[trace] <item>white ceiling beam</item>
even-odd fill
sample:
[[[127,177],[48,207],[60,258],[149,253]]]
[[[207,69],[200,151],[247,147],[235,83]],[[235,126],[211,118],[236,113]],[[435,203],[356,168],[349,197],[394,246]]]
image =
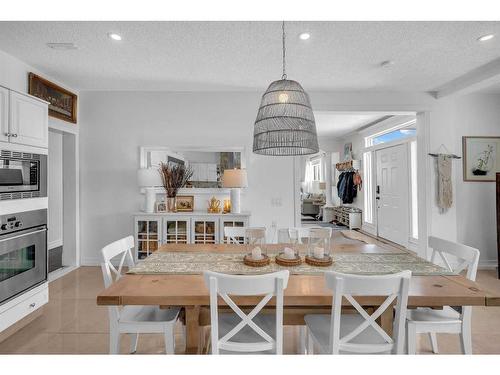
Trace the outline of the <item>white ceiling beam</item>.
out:
[[[471,71],[429,92],[437,99],[452,95],[472,93],[494,85],[500,83],[500,58],[494,60]]]

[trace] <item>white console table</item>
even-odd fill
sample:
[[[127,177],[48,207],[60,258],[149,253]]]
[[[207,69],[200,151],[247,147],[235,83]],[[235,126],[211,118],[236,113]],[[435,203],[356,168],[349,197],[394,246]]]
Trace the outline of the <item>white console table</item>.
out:
[[[195,211],[193,212],[161,213],[149,213],[139,212],[134,215],[134,228],[136,248],[136,252],[135,256],[136,260],[143,259],[158,249],[160,245],[168,243],[209,244],[223,243],[226,239],[224,236],[224,227],[244,227],[249,225],[250,212],[222,214],[214,214],[201,211]]]

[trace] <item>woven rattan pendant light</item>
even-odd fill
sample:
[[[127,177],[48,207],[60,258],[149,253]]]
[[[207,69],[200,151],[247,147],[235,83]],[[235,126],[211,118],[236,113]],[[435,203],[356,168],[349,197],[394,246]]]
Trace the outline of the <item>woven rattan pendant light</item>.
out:
[[[308,95],[297,81],[287,80],[286,69],[285,24],[283,21],[282,26],[283,70],[282,79],[271,83],[262,97],[260,106],[254,126],[253,152],[258,154],[274,156],[292,156],[313,154],[319,151],[315,122],[313,113]]]

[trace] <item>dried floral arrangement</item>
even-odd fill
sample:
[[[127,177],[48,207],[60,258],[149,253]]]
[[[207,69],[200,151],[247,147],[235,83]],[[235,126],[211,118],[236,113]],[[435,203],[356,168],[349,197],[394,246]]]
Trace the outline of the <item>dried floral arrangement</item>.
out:
[[[184,165],[170,163],[163,163],[163,161],[160,165],[159,170],[164,188],[166,192],[167,197],[172,198],[176,197],[179,189],[185,186],[194,173],[191,167],[187,167]]]

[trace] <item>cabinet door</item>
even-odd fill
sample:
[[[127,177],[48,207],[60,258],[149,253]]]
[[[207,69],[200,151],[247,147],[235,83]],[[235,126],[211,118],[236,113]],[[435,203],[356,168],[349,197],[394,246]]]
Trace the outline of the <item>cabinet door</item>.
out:
[[[190,235],[190,217],[166,217],[163,221],[164,225],[163,234],[163,243],[180,243],[185,244],[189,243]]]
[[[136,259],[144,259],[159,248],[160,244],[161,232],[160,234],[161,227],[160,223],[161,219],[145,217],[140,217],[135,219],[136,245]]]
[[[9,90],[2,87],[0,87],[0,141],[9,142],[9,137],[5,134],[9,134],[9,128],[8,123],[9,119],[8,115],[9,111],[8,112],[9,105],[8,107],[9,101]]]
[[[219,227],[218,218],[208,217],[201,217],[199,218],[192,218],[192,225],[191,234],[192,243],[199,244],[214,244],[218,243],[219,235],[218,234]]]
[[[48,147],[48,105],[30,97],[11,91],[10,94],[10,132],[12,135],[10,138],[11,142],[21,144],[46,148]]]

